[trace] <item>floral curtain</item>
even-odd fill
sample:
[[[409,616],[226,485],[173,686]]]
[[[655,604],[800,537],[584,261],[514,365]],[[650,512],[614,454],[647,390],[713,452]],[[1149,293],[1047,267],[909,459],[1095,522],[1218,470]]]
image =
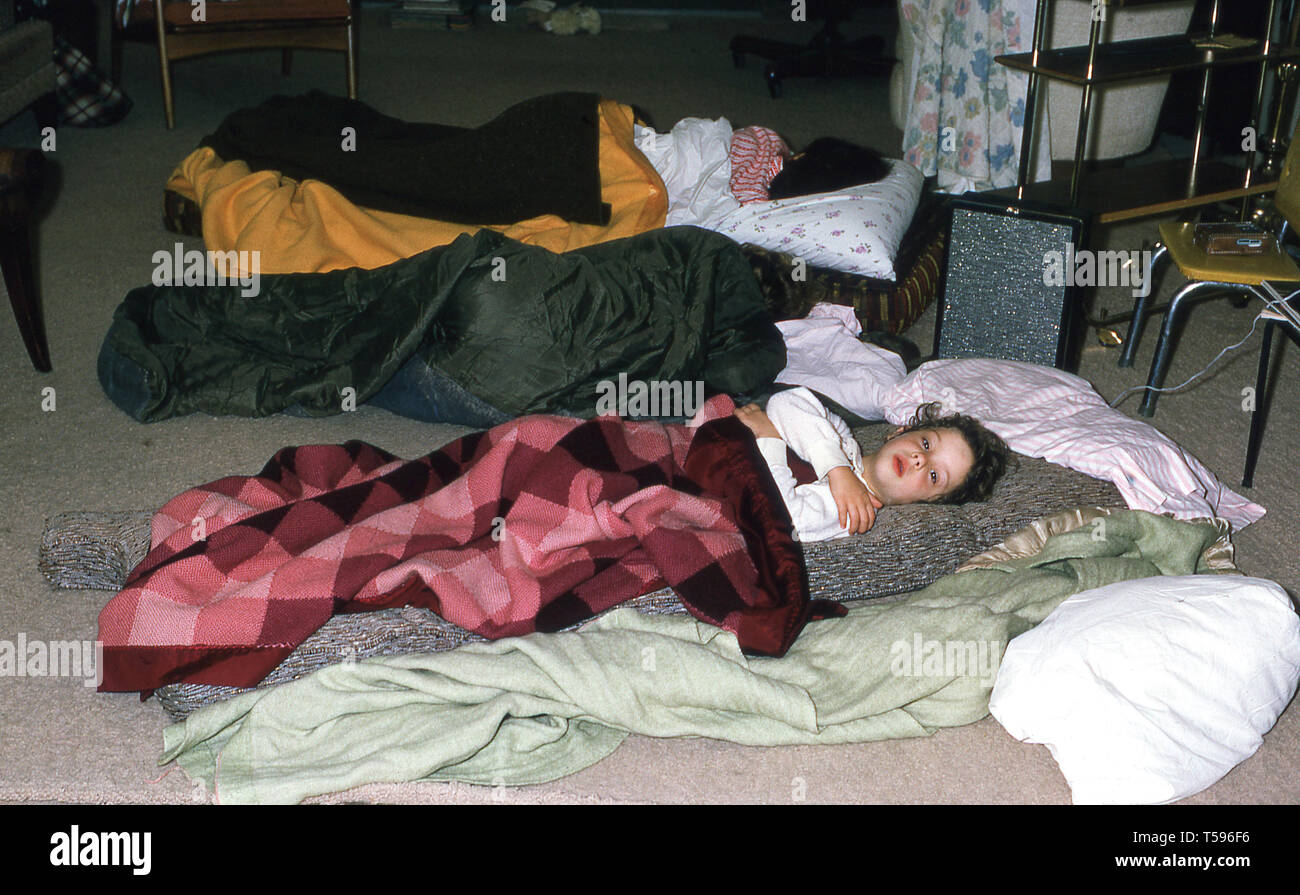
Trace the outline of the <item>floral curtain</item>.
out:
[[[903,24],[914,36],[913,81],[904,134],[904,158],[928,176],[937,176],[940,190],[956,193],[1013,186],[1017,181],[1028,77],[993,61],[997,55],[1027,51],[1032,43],[1035,0],[902,0]],[[1050,177],[1050,151],[1045,128],[1040,128],[1033,181]]]

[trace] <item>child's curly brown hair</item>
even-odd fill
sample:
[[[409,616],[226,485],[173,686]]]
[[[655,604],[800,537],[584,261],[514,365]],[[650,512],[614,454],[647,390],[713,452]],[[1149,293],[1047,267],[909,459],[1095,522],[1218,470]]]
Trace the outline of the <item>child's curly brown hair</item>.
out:
[[[940,402],[931,402],[920,406],[899,435],[920,429],[954,429],[961,433],[972,452],[974,460],[966,479],[932,502],[943,504],[960,504],[972,501],[985,501],[992,495],[995,484],[1007,469],[1010,451],[1004,440],[972,417],[958,413],[944,414]]]

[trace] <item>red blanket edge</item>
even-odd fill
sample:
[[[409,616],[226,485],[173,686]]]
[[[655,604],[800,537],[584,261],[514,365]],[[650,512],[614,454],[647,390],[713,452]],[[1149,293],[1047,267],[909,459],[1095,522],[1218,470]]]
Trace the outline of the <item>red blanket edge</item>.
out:
[[[751,432],[735,416],[716,419],[702,425],[692,441],[686,460],[686,475],[702,490],[720,499],[725,515],[742,533],[758,574],[756,585],[764,600],[737,610],[733,602],[717,600],[713,578],[689,579],[673,586],[680,600],[692,616],[734,633],[745,653],[783,657],[808,621],[844,615],[847,609],[834,601],[810,600],[803,550],[793,536],[793,523]],[[231,686],[255,686],[291,654],[297,646],[228,648],[155,646],[133,646],[104,650],[101,692],[141,691],[147,694],[157,687],[178,682]],[[402,603],[393,595],[381,605],[367,606],[368,611]],[[155,670],[159,665],[172,669],[161,681]]]
[[[708,583],[689,580],[673,587],[691,615],[734,633],[745,653],[783,657],[809,621],[846,615],[847,609],[833,600],[811,600],[805,558],[801,545],[795,540],[791,517],[750,430],[733,415],[705,423],[692,441],[686,461],[686,473],[699,487],[719,498],[730,521],[741,530],[758,573],[758,586],[770,602],[760,605],[720,612],[710,599]]]

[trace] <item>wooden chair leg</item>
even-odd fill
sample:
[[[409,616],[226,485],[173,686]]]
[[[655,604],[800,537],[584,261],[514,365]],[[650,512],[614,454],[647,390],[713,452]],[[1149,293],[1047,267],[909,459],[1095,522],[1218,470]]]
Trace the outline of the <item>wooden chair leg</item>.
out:
[[[156,9],[156,28],[158,44],[160,69],[166,125],[168,130],[174,129],[174,119],[173,94],[171,76],[171,61],[168,56],[166,28],[162,12],[162,4],[158,3]]]
[[[112,81],[116,84],[121,84],[121,34],[115,22],[115,4],[109,0],[98,0],[97,21],[99,32],[97,39],[97,54],[101,67],[106,64]]]
[[[41,188],[43,177],[44,160],[40,153],[30,150],[0,149],[0,182],[6,184],[0,190],[0,268],[19,330],[33,365],[39,372],[49,372],[52,367],[38,300],[37,286],[33,268],[32,229],[32,209]]]
[[[123,40],[121,35],[115,27],[112,33],[109,47],[111,71],[111,79],[116,84],[121,84],[122,72],[122,48]]]
[[[346,60],[348,97],[354,101],[357,97],[357,77],[356,54],[355,46],[356,42],[355,21],[348,27]]]
[[[43,95],[31,106],[38,126],[43,132],[45,128],[57,128],[59,121],[59,105],[56,92],[51,91]]]
[[[166,126],[168,130],[174,129],[174,104],[169,61],[164,58],[161,62],[161,73]]]
[[[49,351],[38,301],[32,263],[32,245],[29,220],[21,220],[0,227],[0,264],[13,311],[22,338],[34,368],[41,372],[50,372],[52,368]]]

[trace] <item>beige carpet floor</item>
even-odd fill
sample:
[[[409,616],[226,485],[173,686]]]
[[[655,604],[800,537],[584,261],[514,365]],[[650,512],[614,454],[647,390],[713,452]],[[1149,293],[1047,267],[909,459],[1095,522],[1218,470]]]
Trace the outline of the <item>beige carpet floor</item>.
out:
[[[40,226],[39,275],[55,371],[43,376],[32,371],[7,310],[0,322],[0,639],[93,639],[105,593],[51,590],[36,569],[37,544],[47,517],[69,509],[110,510],[156,507],[181,489],[228,474],[253,472],[282,445],[362,438],[407,457],[427,452],[456,434],[367,408],[329,419],[272,418],[258,421],[195,416],[147,426],[134,423],[106,400],[95,377],[95,357],[114,308],[129,289],[150,281],[153,253],[177,242],[160,223],[161,187],[171,169],[227,112],[277,93],[344,89],[340,57],[300,51],[290,77],[281,76],[276,52],[216,56],[176,65],[177,129],[164,128],[155,54],[148,44],[127,44],[123,81],[137,105],[125,123],[101,130],[59,129],[54,154],[63,182]],[[782,100],[769,100],[756,65],[734,69],[726,43],[734,31],[788,33],[792,26],[690,19],[626,19],[600,35],[563,38],[520,27],[483,25],[464,33],[390,30],[380,11],[366,11],[361,41],[361,98],[391,115],[472,125],[514,102],[550,90],[592,90],[643,106],[663,128],[685,116],[727,117],[734,123],[774,126],[797,145],[830,133],[897,155],[902,136],[888,119],[885,81],[791,81]],[[450,803],[791,803],[802,781],[807,802],[1068,804],[1070,791],[1045,747],[1021,744],[988,718],[926,739],[822,748],[748,748],[714,741],[631,738],[614,756],[590,769],[552,784],[501,791],[438,784],[366,787],[329,800]],[[74,678],[0,678],[0,802],[179,803],[208,800],[184,775],[157,767],[166,717],[154,701],[97,693]],[[1295,443],[1300,430],[1297,352],[1288,346],[1282,357],[1279,388],[1252,496],[1270,514],[1237,537],[1240,564],[1248,573],[1276,579],[1294,593],[1300,582],[1293,527],[1299,506]],[[1254,384],[1259,332],[1192,387],[1161,399],[1155,423],[1235,487],[1240,481],[1249,417],[1242,409],[1242,389]],[[1292,705],[1256,755],[1189,803],[1200,804],[1300,803],[1300,712]],[[1216,300],[1197,310],[1177,352],[1169,381],[1180,382],[1250,330],[1254,311]],[[1115,351],[1090,342],[1080,369],[1108,399],[1143,381],[1155,341],[1150,334],[1133,370],[1117,369]],[[1109,248],[1138,248],[1154,235],[1154,221],[1143,221],[1100,235]],[[0,145],[37,145],[39,135],[30,113],[0,127]],[[925,347],[932,333],[932,310],[909,335]],[[1097,303],[1126,307],[1124,290],[1103,291]],[[1136,396],[1122,406],[1136,414]]]

